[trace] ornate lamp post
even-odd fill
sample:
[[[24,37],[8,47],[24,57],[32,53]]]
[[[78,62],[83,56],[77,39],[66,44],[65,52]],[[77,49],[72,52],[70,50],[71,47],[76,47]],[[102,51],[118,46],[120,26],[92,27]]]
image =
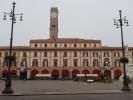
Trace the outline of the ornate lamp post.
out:
[[[120,19],[117,19],[119,20],[114,19],[114,26],[115,24],[116,28],[119,28],[120,26],[121,32],[121,39],[122,47],[122,51],[123,57],[120,59],[123,64],[124,70],[124,74],[123,81],[124,79],[123,84],[123,86],[121,90],[124,91],[131,91],[131,90],[128,85],[128,82],[126,74],[126,66],[125,66],[127,62],[127,58],[125,56],[125,51],[123,39],[123,25],[129,26],[128,21],[126,18],[126,15],[123,19],[122,16],[122,12],[120,9],[119,12]]]
[[[10,13],[8,13],[4,12],[4,16],[3,20],[6,20],[6,15],[10,15],[9,16],[11,19],[12,23],[11,27],[11,31],[10,44],[10,49],[8,59],[9,60],[8,73],[6,77],[6,82],[5,80],[6,84],[5,82],[5,89],[1,92],[4,94],[12,94],[13,92],[12,88],[11,87],[11,81],[10,68],[12,65],[12,56],[13,58],[12,53],[12,48],[13,34],[13,27],[15,22],[16,24],[16,18],[15,17],[16,15],[20,15],[20,21],[22,21],[22,15],[24,14],[20,13],[22,14],[17,14],[13,13],[15,12],[15,4],[17,3],[13,2],[12,4],[13,6],[13,10],[12,8]]]

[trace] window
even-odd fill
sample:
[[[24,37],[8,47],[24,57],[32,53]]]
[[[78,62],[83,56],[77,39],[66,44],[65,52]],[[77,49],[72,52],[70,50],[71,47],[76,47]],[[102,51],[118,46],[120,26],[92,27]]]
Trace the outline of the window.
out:
[[[110,62],[108,61],[104,61],[104,66],[110,66]]]
[[[35,44],[35,47],[37,47],[37,44]]]
[[[38,60],[37,59],[33,59],[32,64],[33,67],[38,67]]]
[[[88,61],[89,60],[85,59],[83,61],[83,66],[89,66]]]
[[[114,57],[116,57],[116,52],[114,52]]]
[[[67,52],[64,52],[64,57],[67,57]]]
[[[84,44],[84,48],[88,47],[86,46],[88,45]]]
[[[63,59],[63,66],[66,67],[68,66],[68,60],[67,59]]]
[[[57,48],[57,44],[54,44],[54,47]]]
[[[77,57],[77,52],[74,52],[74,57]]]
[[[48,67],[48,59],[44,59],[43,61],[43,65],[44,67]]]
[[[120,57],[120,53],[118,51],[118,57]]]
[[[43,45],[47,48],[47,44]]]
[[[55,24],[52,24],[52,28],[55,28]]]
[[[74,67],[78,66],[78,59],[74,59],[73,61],[74,65]]]
[[[57,57],[57,52],[54,52],[54,57]]]
[[[47,57],[47,52],[44,52],[44,57]]]
[[[83,51],[83,57],[88,57],[88,52],[87,51]]]
[[[98,66],[99,65],[98,60],[93,60],[93,66]]]
[[[23,57],[27,57],[27,53],[25,52],[23,52]]]
[[[98,57],[98,52],[96,51],[93,52],[93,57]]]
[[[37,52],[34,52],[34,57],[37,57]]]
[[[74,48],[78,47],[76,46],[78,45],[74,44]]]
[[[55,67],[59,66],[58,65],[58,60],[56,59],[53,60],[54,66]]]
[[[27,67],[27,59],[25,58],[23,58],[20,64],[20,66]]]
[[[94,44],[94,48],[96,48],[96,44]]]
[[[9,55],[7,58],[7,55],[4,59],[3,64],[3,66],[9,66],[9,57],[8,59]],[[10,61],[10,66],[16,66],[16,59],[17,58],[13,57],[11,63]]]
[[[114,63],[115,67],[119,67],[121,65],[120,61],[116,60],[115,61]]]
[[[109,57],[109,52],[104,52],[104,57]]]
[[[9,61],[7,60],[8,61],[4,60],[3,62],[3,66],[9,66]]]
[[[64,44],[65,49],[67,46],[67,44]]]

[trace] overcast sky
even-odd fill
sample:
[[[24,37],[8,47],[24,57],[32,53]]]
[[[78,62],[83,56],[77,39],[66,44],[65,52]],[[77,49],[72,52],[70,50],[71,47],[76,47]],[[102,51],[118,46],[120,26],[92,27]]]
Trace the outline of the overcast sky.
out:
[[[129,27],[125,27],[123,28],[124,34],[124,40],[125,44],[128,44],[128,46],[133,46],[133,0],[0,0],[0,46],[8,46],[9,44],[10,35],[11,31],[11,22],[9,17],[7,15],[7,19],[5,22],[3,19],[3,12],[9,12],[12,7],[12,2],[15,1],[16,3],[16,8],[15,12],[18,13],[24,13],[23,19],[23,23],[19,21],[19,15],[17,18],[17,22],[14,26],[14,34],[13,45],[22,46],[26,45],[25,46],[29,45],[30,38],[31,39],[45,39],[49,38],[49,33],[50,13],[50,8],[53,6],[57,6],[59,10],[59,37],[64,38],[75,38],[94,39],[98,39],[102,41],[102,45],[105,46],[121,46],[121,44],[120,29],[117,29],[113,24],[113,18],[119,18],[119,11],[121,8],[122,12],[122,16],[126,16],[129,21],[130,26]]]

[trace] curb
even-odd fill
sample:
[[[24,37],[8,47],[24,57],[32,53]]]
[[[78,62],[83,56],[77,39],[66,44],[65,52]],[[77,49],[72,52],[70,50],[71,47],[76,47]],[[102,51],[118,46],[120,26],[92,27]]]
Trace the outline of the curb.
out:
[[[66,93],[60,92],[62,93],[58,92],[60,93],[51,93],[53,92],[49,93],[51,92],[47,93],[21,93],[7,94],[0,94],[0,96],[37,96],[41,95],[39,96],[44,95],[80,95],[93,94],[122,94],[129,93],[133,93],[131,90],[130,92],[128,91],[123,92],[125,91],[120,91],[118,92],[87,92],[75,93],[77,92],[73,93]]]

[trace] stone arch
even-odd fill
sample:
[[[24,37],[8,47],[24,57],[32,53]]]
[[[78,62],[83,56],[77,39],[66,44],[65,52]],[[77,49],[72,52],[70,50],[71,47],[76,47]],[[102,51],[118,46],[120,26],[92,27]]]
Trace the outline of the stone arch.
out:
[[[96,69],[95,70],[94,69],[92,73],[94,74],[98,74],[98,78],[100,76],[101,72],[100,70]]]
[[[16,75],[17,74],[16,70],[11,70],[11,75]]]
[[[114,73],[115,79],[119,79],[119,78],[122,74],[121,70],[118,69],[114,71]]]
[[[104,76],[107,77],[111,77],[111,71],[109,70],[105,70],[104,72]]]
[[[89,70],[86,70],[86,69],[82,71],[82,74],[90,74]]]
[[[49,74],[49,71],[47,70],[42,70],[42,72],[40,73],[45,74]]]
[[[69,70],[65,69],[63,70],[62,71],[62,78],[64,79],[65,78],[69,78],[70,74]]]
[[[77,70],[73,70],[72,72],[72,76],[74,79],[77,75],[78,73],[79,75],[79,71]]]
[[[54,79],[58,79],[59,77],[59,71],[55,69],[54,69],[51,74],[52,78]]]
[[[2,77],[6,77],[8,73],[8,70],[3,70],[2,73]]]
[[[31,73],[31,77],[34,78],[35,78],[36,74],[40,73],[37,71],[39,70],[32,70]]]

